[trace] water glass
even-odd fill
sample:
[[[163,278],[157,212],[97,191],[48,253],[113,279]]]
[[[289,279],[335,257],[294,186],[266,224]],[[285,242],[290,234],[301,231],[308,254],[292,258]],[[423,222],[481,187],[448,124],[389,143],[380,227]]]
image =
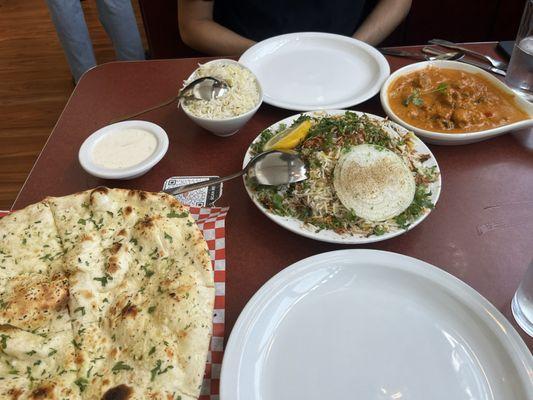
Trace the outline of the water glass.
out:
[[[529,101],[533,101],[533,0],[527,0],[524,12],[521,21],[515,43],[509,66],[507,71],[506,80],[507,85],[518,94],[524,97]]]
[[[528,335],[533,337],[533,262],[532,262],[526,272],[512,300],[511,307],[514,317],[519,325]]]

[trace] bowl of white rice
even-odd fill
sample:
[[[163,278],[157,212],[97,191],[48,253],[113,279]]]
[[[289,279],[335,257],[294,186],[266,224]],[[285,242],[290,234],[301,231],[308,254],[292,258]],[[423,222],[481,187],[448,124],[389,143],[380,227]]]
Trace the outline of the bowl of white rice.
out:
[[[219,136],[230,136],[239,130],[255,113],[261,105],[263,98],[263,93],[257,78],[248,68],[233,60],[227,59],[220,59],[208,62],[199,66],[184,83],[184,86],[196,79],[201,77],[210,76],[225,82],[229,88],[228,92],[220,98],[212,100],[180,100],[180,106],[188,117],[200,126]]]

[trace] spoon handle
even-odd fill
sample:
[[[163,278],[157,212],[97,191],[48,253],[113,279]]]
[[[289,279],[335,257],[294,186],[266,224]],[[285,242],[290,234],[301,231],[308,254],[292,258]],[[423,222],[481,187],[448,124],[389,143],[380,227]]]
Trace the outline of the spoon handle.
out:
[[[180,96],[177,96],[170,99],[169,99],[163,103],[144,109],[135,113],[120,117],[111,121],[111,123],[115,123],[130,119],[137,116],[148,112],[168,105],[176,101],[179,97]]]
[[[205,181],[200,182],[186,185],[171,189],[164,190],[164,192],[173,195],[175,195],[199,189],[205,187],[221,183],[241,176],[245,173],[245,169],[238,172],[224,177],[212,179]]]

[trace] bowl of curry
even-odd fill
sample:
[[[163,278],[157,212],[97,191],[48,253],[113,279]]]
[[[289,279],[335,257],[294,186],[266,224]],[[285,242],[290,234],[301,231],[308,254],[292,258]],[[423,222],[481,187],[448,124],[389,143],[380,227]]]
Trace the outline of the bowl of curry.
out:
[[[471,143],[491,138],[510,131],[533,126],[533,105],[518,96],[502,82],[490,74],[476,67],[455,61],[429,61],[409,65],[398,70],[390,76],[381,89],[381,103],[389,118],[413,131],[425,141],[436,144],[453,145]]]

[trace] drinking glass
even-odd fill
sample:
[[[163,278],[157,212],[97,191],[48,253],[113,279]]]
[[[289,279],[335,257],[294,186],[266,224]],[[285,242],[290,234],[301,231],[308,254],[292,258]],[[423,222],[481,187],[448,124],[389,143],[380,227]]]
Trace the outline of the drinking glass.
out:
[[[524,12],[521,21],[515,43],[513,51],[506,75],[506,82],[514,91],[528,100],[533,102],[533,0],[527,0]]]
[[[518,324],[528,335],[533,337],[533,260],[527,270],[513,298],[511,305],[512,312]]]

